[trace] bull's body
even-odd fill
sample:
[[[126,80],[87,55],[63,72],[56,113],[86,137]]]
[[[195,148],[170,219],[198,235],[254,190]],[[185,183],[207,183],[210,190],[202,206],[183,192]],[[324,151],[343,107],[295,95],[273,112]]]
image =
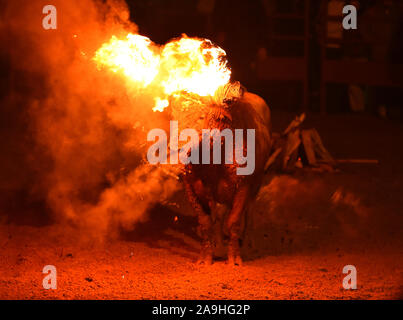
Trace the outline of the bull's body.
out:
[[[246,129],[255,129],[255,169],[252,175],[237,175],[236,169],[240,166],[234,159],[233,164],[189,164],[183,180],[188,198],[198,217],[200,234],[202,238],[202,252],[200,262],[211,264],[213,256],[213,230],[212,215],[218,204],[224,204],[229,210],[224,223],[224,231],[229,236],[228,249],[228,260],[230,264],[241,264],[239,241],[241,237],[242,230],[241,226],[248,204],[253,201],[260,187],[264,171],[264,166],[269,155],[271,143],[270,112],[269,108],[262,98],[251,93],[244,92],[241,97],[230,104],[213,105],[204,120],[204,128],[223,130],[227,128],[231,129],[235,137],[234,129],[244,129],[244,150],[246,146]]]

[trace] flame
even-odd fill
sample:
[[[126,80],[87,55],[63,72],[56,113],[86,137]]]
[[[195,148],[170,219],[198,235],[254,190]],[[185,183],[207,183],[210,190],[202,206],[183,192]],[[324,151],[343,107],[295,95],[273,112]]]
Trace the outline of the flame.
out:
[[[161,98],[157,97],[156,99],[155,97],[155,106],[152,110],[155,112],[156,111],[163,112],[165,108],[169,106],[169,101],[165,99],[163,101]]]
[[[155,104],[153,111],[162,111],[169,106],[169,96],[178,95],[184,92],[192,93],[201,96],[214,96],[218,89],[230,81],[231,72],[227,65],[226,54],[224,50],[216,46],[208,39],[189,38],[184,34],[182,38],[174,40],[159,49],[149,38],[135,34],[128,34],[126,39],[120,40],[114,36],[97,51],[93,59],[99,67],[104,66],[114,72],[120,72],[129,79],[145,88],[152,84]]]
[[[228,83],[231,74],[225,58],[226,54],[224,50],[218,47],[214,47],[210,40],[195,39],[184,37],[179,40],[173,41],[167,44],[162,51],[161,56],[161,64],[163,69],[168,72],[168,79],[163,80],[162,84],[166,94],[184,91],[197,94],[201,96],[213,96],[218,88]]]
[[[151,49],[152,43],[150,39],[140,35],[132,34],[128,34],[125,40],[119,40],[113,35],[109,43],[104,44],[96,53],[94,59],[98,66],[104,65],[114,72],[121,72],[130,79],[137,82],[144,87],[148,86],[154,79],[158,73],[159,69],[160,56]]]

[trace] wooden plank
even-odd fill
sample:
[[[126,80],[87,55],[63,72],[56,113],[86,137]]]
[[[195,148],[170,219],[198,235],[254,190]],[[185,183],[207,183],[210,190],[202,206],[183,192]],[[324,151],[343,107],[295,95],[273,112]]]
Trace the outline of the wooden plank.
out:
[[[310,14],[311,10],[310,0],[306,0],[305,5],[304,12],[305,16],[304,31],[305,40],[304,47],[305,71],[305,75],[303,93],[303,110],[305,113],[308,109],[309,104],[310,86],[310,78],[309,76],[310,72],[309,68],[310,44],[309,46],[310,40]]]
[[[314,145],[315,151],[322,159],[329,163],[334,163],[334,159],[333,158],[324,146],[321,139],[319,134],[316,129],[311,129],[311,135],[312,141]]]
[[[301,143],[300,135],[300,131],[301,130],[297,129],[295,130],[290,132],[287,137],[287,141],[284,154],[283,165],[283,169],[286,170],[288,166],[291,159],[296,157],[294,153],[296,153]]]
[[[336,159],[338,160],[334,160],[338,163],[346,163],[363,164],[379,164],[379,160],[373,159]]]
[[[294,13],[276,13],[268,15],[268,18],[274,19],[278,19],[295,20],[302,20],[306,17],[305,16],[304,14]]]
[[[403,65],[397,64],[396,65],[371,62],[364,62],[349,60],[343,60],[339,61],[335,60],[324,60],[322,66],[322,81],[336,83],[359,84],[363,84],[371,86],[380,86],[403,87]]]
[[[293,130],[297,129],[302,123],[305,119],[307,114],[303,113],[301,115],[297,116],[296,117],[283,132],[283,135],[286,135]]]
[[[308,163],[313,166],[316,165],[316,159],[313,142],[312,139],[312,130],[302,130],[301,134],[302,138],[302,142],[304,146],[304,150],[307,157]]]
[[[303,58],[292,57],[288,58],[273,57],[269,57],[266,61],[262,62],[257,65],[257,77],[262,80],[269,80],[292,81],[305,81],[306,67],[305,59]]]
[[[280,153],[281,153],[282,149],[282,147],[281,149],[280,147],[276,149],[269,158],[267,162],[266,163],[264,170],[266,172],[269,168],[275,161]]]
[[[268,39],[269,38],[273,40],[277,40],[292,41],[305,41],[305,36],[303,35],[281,35],[271,34],[273,35],[268,35]]]

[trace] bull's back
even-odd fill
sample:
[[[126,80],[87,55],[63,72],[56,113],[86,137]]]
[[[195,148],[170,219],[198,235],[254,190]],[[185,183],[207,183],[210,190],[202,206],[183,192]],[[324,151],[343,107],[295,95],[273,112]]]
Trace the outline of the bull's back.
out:
[[[257,95],[249,92],[245,92],[242,99],[237,104],[233,106],[232,112],[233,118],[233,124],[234,128],[245,129],[255,129],[255,171],[258,175],[262,173],[265,165],[270,153],[272,143],[271,134],[271,115],[270,110],[264,99]]]

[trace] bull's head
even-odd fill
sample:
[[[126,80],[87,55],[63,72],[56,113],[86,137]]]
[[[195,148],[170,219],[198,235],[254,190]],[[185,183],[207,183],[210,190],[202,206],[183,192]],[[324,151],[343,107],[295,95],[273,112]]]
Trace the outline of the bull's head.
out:
[[[242,97],[245,90],[238,81],[234,83],[231,83],[219,89],[211,100],[211,102],[206,110],[205,122],[204,124],[206,128],[214,128],[221,129],[226,128],[231,126],[232,120],[231,110]]]
[[[171,118],[179,121],[179,126],[185,128],[194,128],[198,129],[207,128],[213,128],[222,129],[230,126],[232,121],[232,109],[243,96],[245,90],[238,81],[226,85],[218,89],[214,96],[202,97],[189,93],[184,93],[172,100],[170,104],[171,108]]]

